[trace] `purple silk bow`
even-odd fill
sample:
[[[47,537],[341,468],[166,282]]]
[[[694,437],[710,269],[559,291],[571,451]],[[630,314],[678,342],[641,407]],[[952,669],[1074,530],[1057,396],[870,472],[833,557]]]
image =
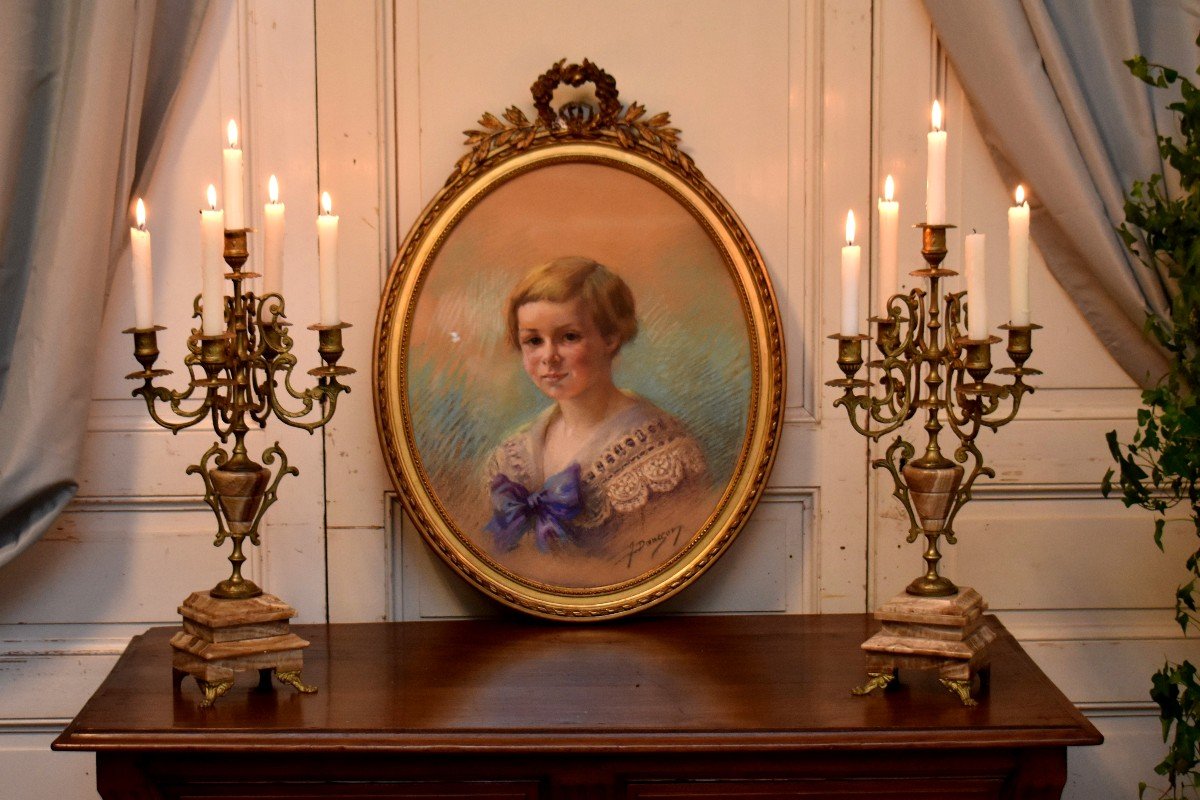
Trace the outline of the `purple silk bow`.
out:
[[[535,543],[539,550],[547,552],[551,545],[571,538],[565,524],[580,513],[580,465],[572,464],[565,469],[549,477],[541,489],[532,493],[524,486],[511,480],[503,474],[496,474],[490,485],[491,498],[494,514],[485,529],[493,534],[497,548],[506,551],[515,549],[532,522],[535,533]]]

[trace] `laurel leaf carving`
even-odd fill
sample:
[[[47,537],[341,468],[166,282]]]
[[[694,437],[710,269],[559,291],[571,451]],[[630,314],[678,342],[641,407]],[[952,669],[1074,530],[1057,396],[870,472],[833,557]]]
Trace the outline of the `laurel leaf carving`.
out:
[[[504,116],[513,126],[519,127],[524,127],[529,125],[529,121],[525,114],[516,106],[511,106],[505,111]]]
[[[505,127],[503,122],[489,112],[485,112],[484,116],[479,120],[480,124],[494,131],[502,131]]]

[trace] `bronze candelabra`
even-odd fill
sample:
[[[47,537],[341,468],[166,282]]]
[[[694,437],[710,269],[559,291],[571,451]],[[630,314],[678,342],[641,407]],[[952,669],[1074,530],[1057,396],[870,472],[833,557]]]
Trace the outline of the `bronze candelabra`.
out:
[[[275,502],[277,485],[286,474],[299,474],[277,442],[262,452],[263,463],[281,462],[272,479],[271,470],[249,457],[244,440],[252,422],[262,429],[272,415],[285,424],[312,432],[328,423],[335,411],[338,395],[350,389],[338,381],[355,370],[336,364],[343,353],[342,330],[350,324],[314,325],[308,329],[317,331],[322,365],[307,372],[317,379],[316,385],[303,390],[293,387],[292,376],[297,363],[284,312],[284,298],[278,292],[258,296],[244,286],[246,281],[259,275],[242,270],[248,258],[247,229],[225,231],[223,258],[231,270],[224,277],[232,283],[232,294],[224,298],[225,331],[209,336],[193,328],[184,362],[189,374],[188,387],[180,392],[155,385],[154,381],[172,372],[153,368],[158,356],[157,333],[163,326],[127,329],[134,337],[134,355],[144,368],[125,377],[144,382],[132,394],[143,397],[154,421],[174,434],[210,418],[219,440],[185,471],[200,474],[205,484],[205,501],[217,516],[215,547],[232,538],[232,574],[209,591],[217,599],[244,599],[260,596],[263,590],[241,575],[244,539],[259,546],[259,525],[266,510]],[[165,405],[176,419],[163,418],[157,404]],[[232,436],[235,442],[230,453],[220,446]],[[196,318],[201,314],[199,294],[193,303]],[[199,401],[195,408],[184,408],[192,398]],[[293,409],[284,405],[288,397],[297,405]]]
[[[887,469],[894,480],[894,495],[905,508],[910,523],[909,542],[926,535],[925,573],[911,582],[905,591],[916,596],[941,597],[954,595],[958,587],[939,572],[939,537],[956,544],[953,525],[956,515],[971,498],[971,490],[979,475],[996,476],[985,464],[976,439],[982,428],[996,430],[1014,419],[1025,393],[1035,391],[1023,379],[1041,372],[1024,366],[1032,352],[1031,337],[1038,324],[1001,326],[1008,334],[1007,352],[1014,365],[995,372],[1012,379],[1006,386],[986,381],[992,370],[991,347],[1001,341],[1000,337],[972,340],[961,333],[969,308],[965,291],[941,295],[941,281],[959,273],[940,266],[946,255],[946,230],[955,226],[922,224],[922,254],[927,266],[910,274],[928,281],[928,291],[920,288],[889,298],[886,317],[871,317],[880,358],[870,362],[868,367],[881,373],[877,383],[855,377],[864,364],[862,345],[870,336],[833,334],[838,343],[838,364],[846,377],[826,382],[844,392],[833,404],[844,407],[855,430],[876,442],[924,411],[928,441],[924,453],[916,459],[914,445],[899,435],[872,467]],[[947,426],[958,441],[953,460],[943,455],[938,436]],[[969,475],[963,466],[972,461]]]

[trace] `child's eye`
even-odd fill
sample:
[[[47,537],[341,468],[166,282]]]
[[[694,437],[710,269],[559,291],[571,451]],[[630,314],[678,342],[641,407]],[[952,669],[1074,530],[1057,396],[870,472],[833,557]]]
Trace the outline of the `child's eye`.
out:
[[[526,347],[538,347],[543,341],[540,336],[530,336],[521,340],[521,344]]]
[[[578,342],[583,338],[579,332],[571,331],[567,331],[563,336],[563,340],[570,342]]]

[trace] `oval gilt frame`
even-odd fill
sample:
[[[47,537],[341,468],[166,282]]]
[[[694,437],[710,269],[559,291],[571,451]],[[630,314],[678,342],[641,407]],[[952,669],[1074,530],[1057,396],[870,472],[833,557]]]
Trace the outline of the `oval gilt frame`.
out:
[[[739,217],[682,151],[666,112],[647,118],[643,105],[621,106],[613,79],[587,60],[580,65],[559,62],[533,84],[534,117],[513,106],[500,118],[487,113],[466,140],[471,148],[407,234],[388,276],[376,326],[373,372],[376,421],[388,471],[407,514],[433,550],[474,587],[508,606],[543,618],[592,620],[622,616],[649,607],[679,592],[712,565],[744,526],[764,489],[777,448],[784,405],[784,348],[777,304],[761,255]],[[504,322],[509,291],[532,266],[560,256],[584,256],[604,264],[635,296],[640,332],[612,358],[612,376],[626,400],[625,416],[610,417],[597,449],[551,477],[540,475],[540,436],[549,436],[562,412],[512,345]],[[554,111],[548,106],[555,87],[593,83],[599,102],[572,101]],[[575,504],[559,517],[547,516],[551,491],[567,492]],[[518,501],[521,516],[500,536],[501,504]]]

